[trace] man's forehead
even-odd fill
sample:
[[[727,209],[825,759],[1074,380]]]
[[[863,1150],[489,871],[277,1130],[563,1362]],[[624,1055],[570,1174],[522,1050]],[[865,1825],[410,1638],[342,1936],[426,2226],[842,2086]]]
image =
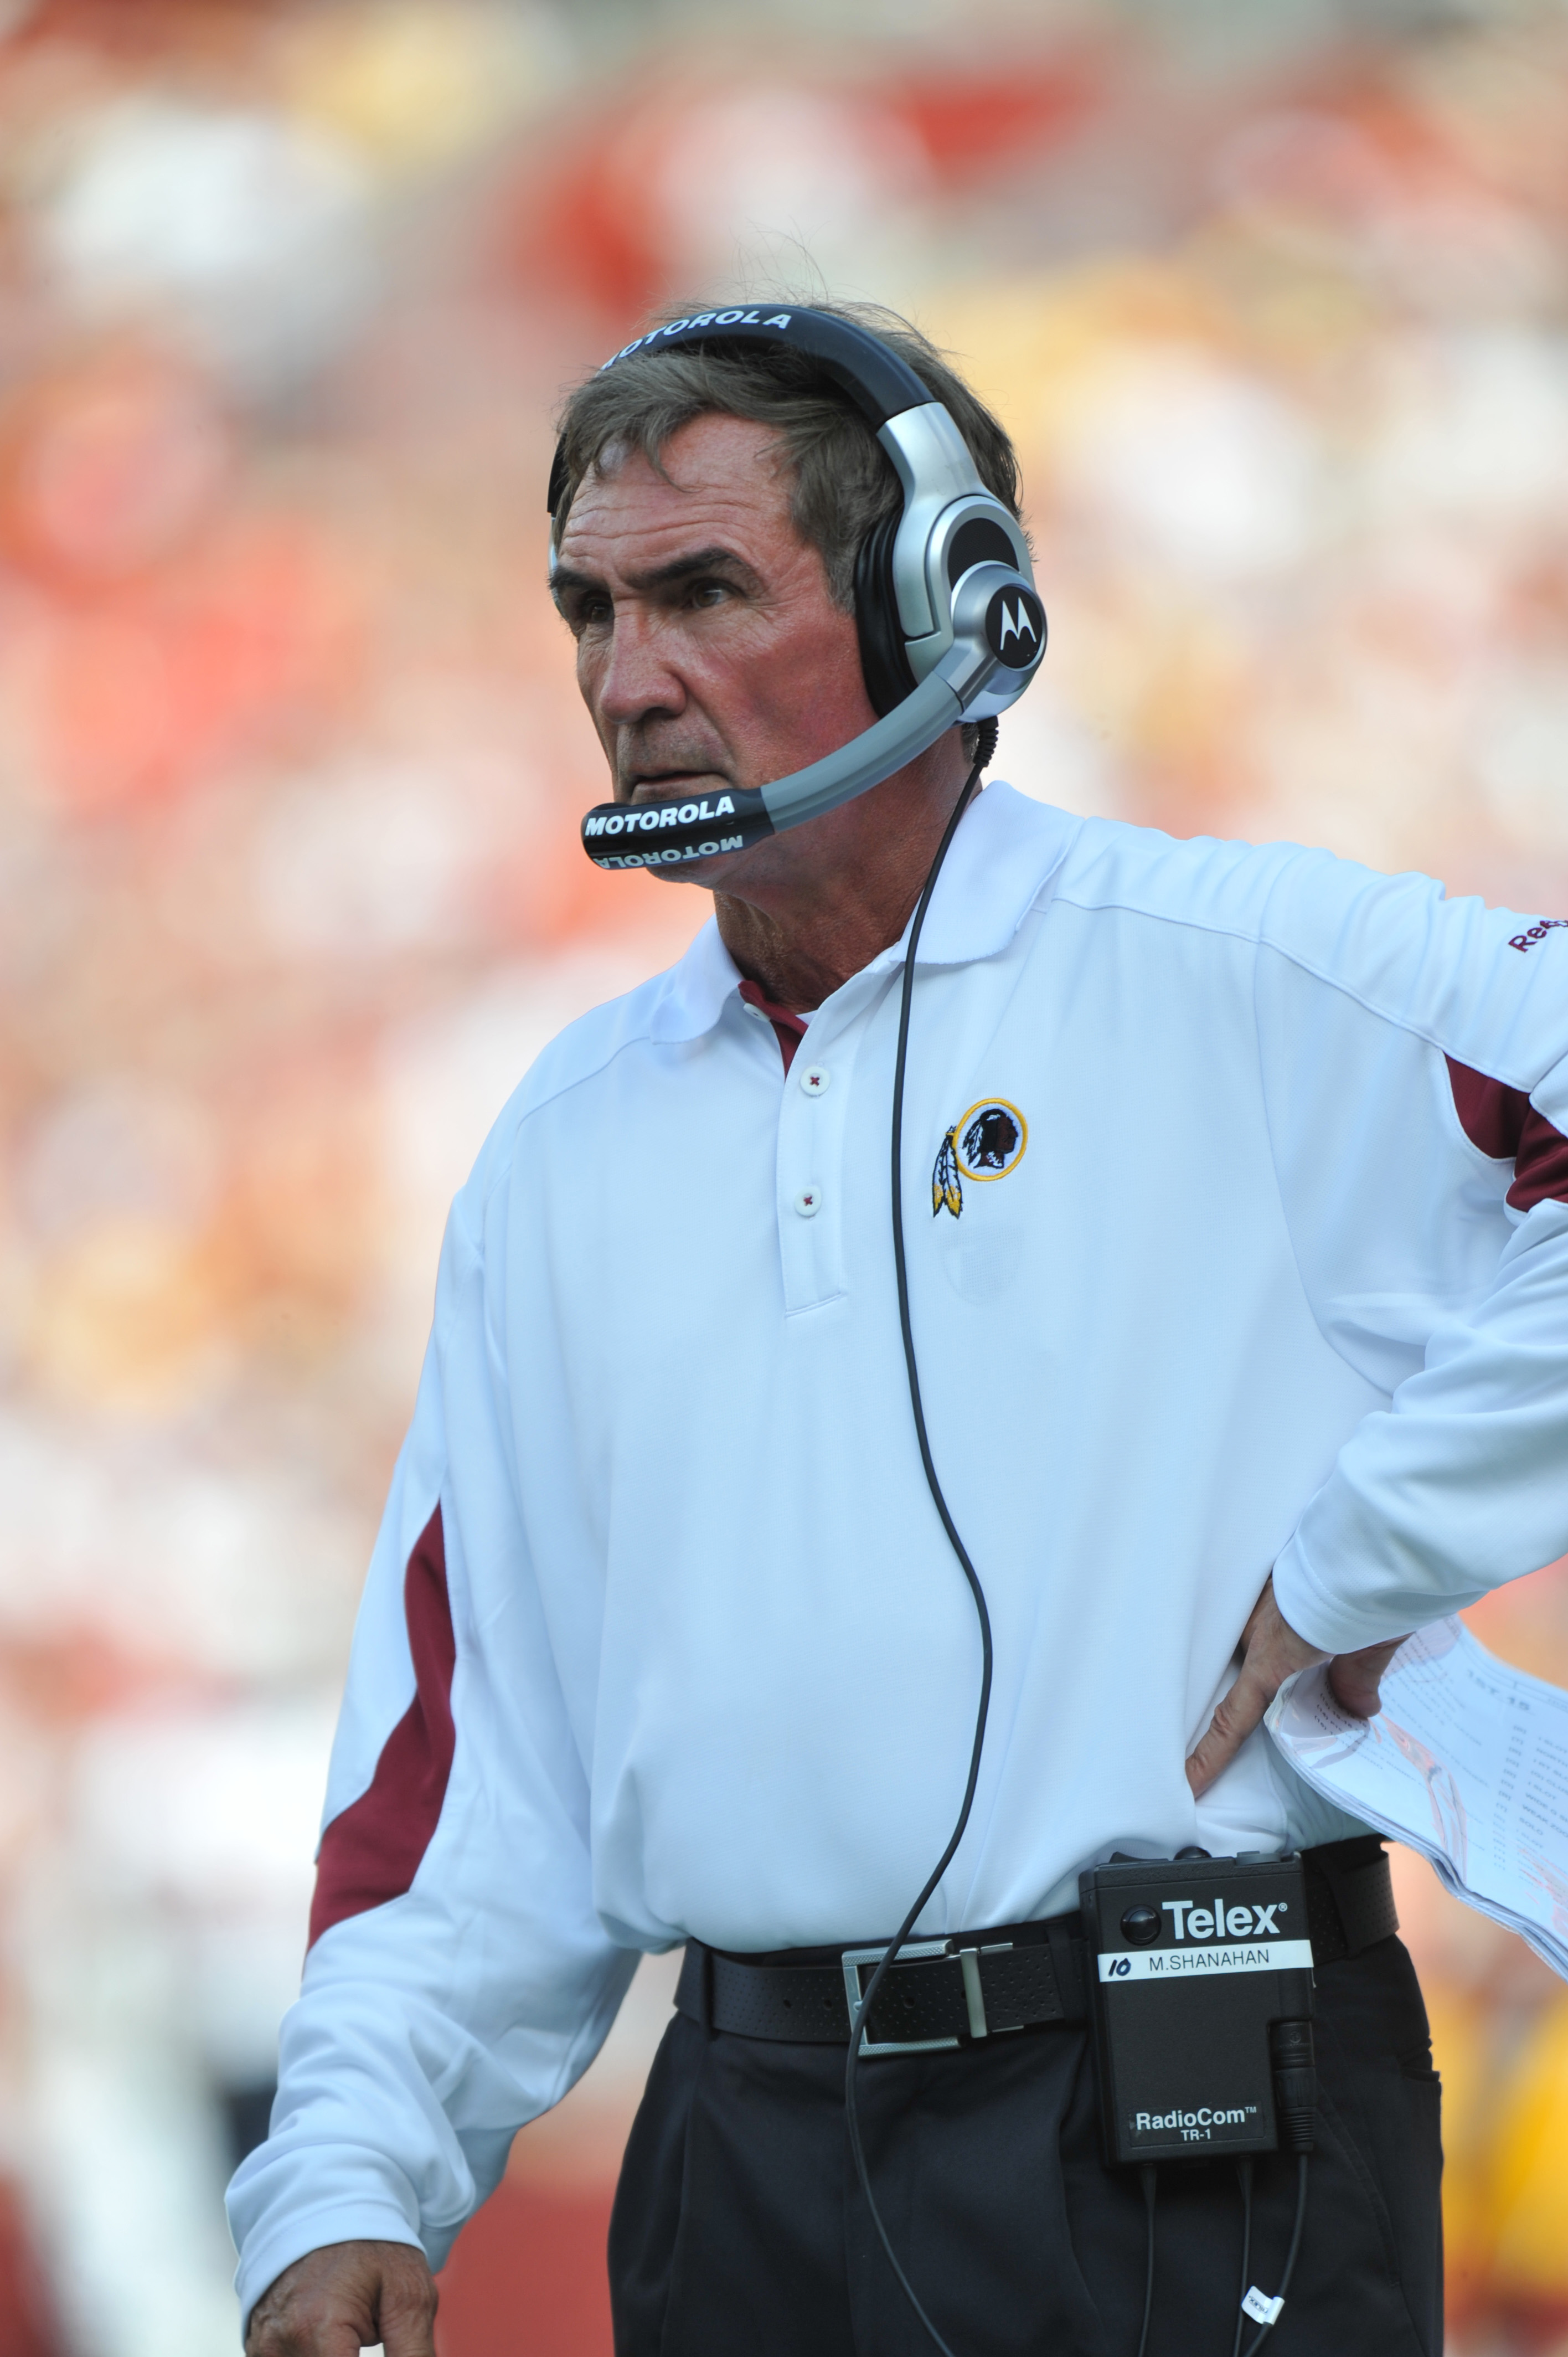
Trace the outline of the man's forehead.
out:
[[[777,464],[779,436],[769,428],[734,417],[712,415],[697,419],[672,436],[660,453],[662,473],[639,451],[607,451],[603,468],[585,476],[574,499],[563,533],[561,554],[580,563],[591,551],[604,559],[630,541],[652,544],[697,532],[703,540],[771,536],[782,529],[790,534],[788,479]]]

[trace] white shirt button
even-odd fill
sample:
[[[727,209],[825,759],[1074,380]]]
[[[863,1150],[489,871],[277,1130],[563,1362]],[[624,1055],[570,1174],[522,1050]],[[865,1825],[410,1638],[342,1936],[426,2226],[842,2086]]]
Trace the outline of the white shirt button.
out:
[[[816,1216],[821,1203],[821,1189],[810,1187],[798,1193],[794,1200],[795,1209],[800,1216],[810,1219]]]
[[[818,1097],[824,1093],[830,1085],[831,1073],[827,1067],[819,1063],[810,1063],[805,1066],[800,1074],[800,1084],[802,1090],[808,1096]]]

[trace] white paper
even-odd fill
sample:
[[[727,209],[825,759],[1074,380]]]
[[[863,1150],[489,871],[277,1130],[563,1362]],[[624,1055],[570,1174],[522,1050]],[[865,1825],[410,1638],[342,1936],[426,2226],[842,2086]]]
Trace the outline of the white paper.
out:
[[[1381,1709],[1373,1720],[1359,1720],[1341,1709],[1328,1687],[1326,1664],[1298,1674],[1281,1687],[1264,1724],[1286,1760],[1316,1791],[1380,1831],[1422,1852],[1458,1898],[1520,1932],[1555,1970],[1568,1977],[1568,1693],[1498,1661],[1455,1618],[1421,1631],[1400,1647],[1381,1682]]]

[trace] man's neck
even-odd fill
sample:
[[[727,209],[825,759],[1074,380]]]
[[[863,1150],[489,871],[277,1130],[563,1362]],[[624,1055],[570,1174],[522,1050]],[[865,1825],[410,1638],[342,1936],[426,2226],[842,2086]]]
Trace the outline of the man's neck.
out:
[[[900,938],[914,909],[966,772],[953,768],[957,731],[945,759],[927,755],[896,778],[810,825],[835,835],[831,860],[817,856],[748,890],[746,896],[715,891],[715,918],[721,937],[736,965],[777,1005],[810,1012]]]
[[[820,916],[810,925],[791,925],[744,901],[715,894],[715,915],[721,937],[740,972],[758,984],[765,996],[777,1005],[803,1012],[812,1011],[901,935],[919,888],[918,881],[906,906],[895,919],[879,923],[858,921],[861,911],[846,910],[839,920]]]

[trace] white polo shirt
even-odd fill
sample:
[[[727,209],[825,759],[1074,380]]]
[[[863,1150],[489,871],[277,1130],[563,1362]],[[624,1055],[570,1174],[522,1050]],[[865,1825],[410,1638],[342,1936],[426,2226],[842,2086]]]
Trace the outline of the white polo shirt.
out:
[[[900,1347],[889,1226],[888,1134],[901,947],[882,953],[817,1010],[790,1074],[711,923],[675,968],[564,1031],[509,1103],[451,1214],[429,1354],[361,1611],[328,1801],[316,1942],[285,2033],[275,2129],[231,2189],[244,2306],[306,2249],[358,2236],[422,2242],[435,2264],[499,2174],[516,2126],[559,2099],[597,2050],[640,1952],[695,1937],[732,1952],[871,1940],[894,1929],[950,1829],[964,1782],[980,1669],[975,1614],[920,1474]],[[970,1830],[919,1931],[977,1929],[1072,1908],[1080,1867],[1109,1854],[1306,1845],[1355,1830],[1295,1782],[1261,1736],[1196,1804],[1182,1763],[1230,1676],[1239,1632],[1272,1566],[1285,1614],[1314,1642],[1346,1650],[1434,1620],[1568,1546],[1568,946],[1564,931],[1289,846],[1261,850],[1069,818],[993,784],[961,822],[921,941],[908,1065],[903,1178],[914,1329],[936,1462],[990,1600],[996,1655],[990,1727]]]

